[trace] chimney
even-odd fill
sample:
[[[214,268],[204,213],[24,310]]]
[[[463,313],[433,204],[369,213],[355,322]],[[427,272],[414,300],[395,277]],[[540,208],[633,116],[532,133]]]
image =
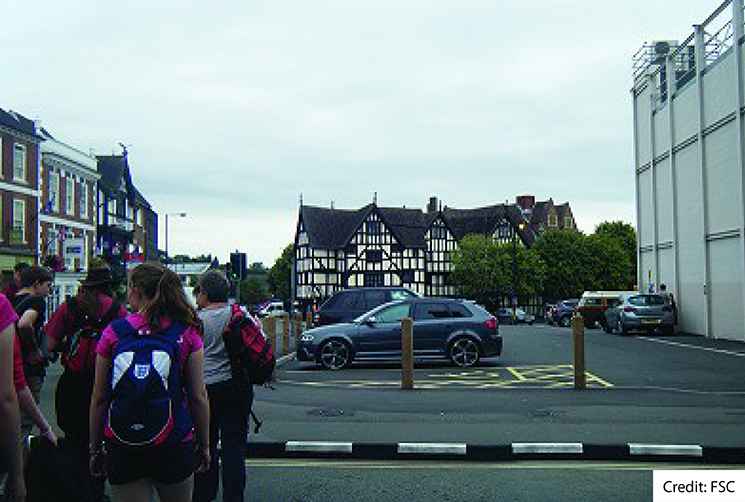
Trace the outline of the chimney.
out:
[[[516,197],[516,203],[524,212],[528,214],[532,213],[532,211],[535,205],[535,196],[531,195],[522,195]]]
[[[429,202],[427,206],[427,213],[436,213],[438,209],[438,198],[435,196],[431,197],[430,196]]]

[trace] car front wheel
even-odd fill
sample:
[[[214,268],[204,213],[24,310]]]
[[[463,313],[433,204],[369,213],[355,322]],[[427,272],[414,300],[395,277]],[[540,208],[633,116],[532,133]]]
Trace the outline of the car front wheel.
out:
[[[449,358],[454,365],[461,367],[470,367],[476,364],[480,358],[480,352],[478,344],[470,338],[466,337],[462,337],[457,339],[451,344],[449,352]]]
[[[344,340],[328,340],[321,345],[320,352],[320,358],[319,358],[321,365],[328,369],[335,370],[343,368],[349,365],[352,360],[352,352],[350,346]]]

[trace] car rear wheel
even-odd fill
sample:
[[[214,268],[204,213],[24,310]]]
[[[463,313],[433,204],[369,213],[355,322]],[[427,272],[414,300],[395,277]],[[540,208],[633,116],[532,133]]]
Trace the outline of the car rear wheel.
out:
[[[627,327],[619,320],[617,324],[617,328],[620,333],[624,335],[628,334],[629,331]]]
[[[454,365],[461,367],[470,367],[476,364],[480,358],[480,350],[478,345],[473,339],[466,337],[461,337],[453,341],[449,350],[449,358]]]
[[[343,368],[349,365],[352,360],[352,353],[351,348],[348,343],[342,340],[328,340],[321,345],[320,352],[320,361],[321,365],[328,369],[335,370]]]

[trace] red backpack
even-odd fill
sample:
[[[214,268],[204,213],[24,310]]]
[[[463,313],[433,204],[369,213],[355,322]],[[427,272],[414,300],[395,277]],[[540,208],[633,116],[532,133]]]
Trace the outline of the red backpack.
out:
[[[270,343],[252,317],[247,315],[238,305],[234,304],[232,308],[231,320],[228,325],[228,329],[223,333],[223,339],[227,350],[233,377],[237,379],[246,386],[251,385],[265,385],[273,381],[276,362],[274,351]]]
[[[118,316],[121,306],[118,302],[114,301],[104,316],[99,319],[89,317],[83,310],[74,297],[66,301],[69,311],[75,320],[74,322],[75,330],[73,334],[63,340],[63,364],[68,371],[80,373],[84,372],[91,373],[95,371],[96,349],[99,340],[104,329]]]

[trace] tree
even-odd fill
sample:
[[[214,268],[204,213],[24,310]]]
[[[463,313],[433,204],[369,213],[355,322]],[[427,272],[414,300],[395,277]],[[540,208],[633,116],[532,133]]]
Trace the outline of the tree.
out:
[[[535,243],[533,247],[545,265],[545,278],[543,291],[544,301],[555,301],[570,297],[578,298],[585,291],[586,279],[588,275],[585,240],[585,235],[578,231],[567,231],[551,230],[542,234]]]
[[[266,286],[266,284],[256,277],[250,276],[248,279],[244,280],[239,283],[240,291],[240,298],[242,303],[253,305],[257,305],[269,299],[269,292]]]
[[[637,283],[637,236],[635,228],[631,224],[621,221],[599,223],[595,229],[595,235],[601,235],[616,240],[628,257],[630,268],[627,277],[623,279],[624,289],[633,289]]]
[[[291,271],[294,261],[294,244],[292,243],[287,245],[268,272],[267,283],[270,293],[276,297],[286,299],[290,297],[291,291]]]
[[[545,273],[545,266],[536,252],[523,246],[497,242],[487,236],[475,234],[464,237],[459,244],[459,248],[452,253],[453,273],[453,280],[460,294],[490,308],[498,307],[501,299],[509,296],[515,287],[517,297],[530,297],[542,292]]]

